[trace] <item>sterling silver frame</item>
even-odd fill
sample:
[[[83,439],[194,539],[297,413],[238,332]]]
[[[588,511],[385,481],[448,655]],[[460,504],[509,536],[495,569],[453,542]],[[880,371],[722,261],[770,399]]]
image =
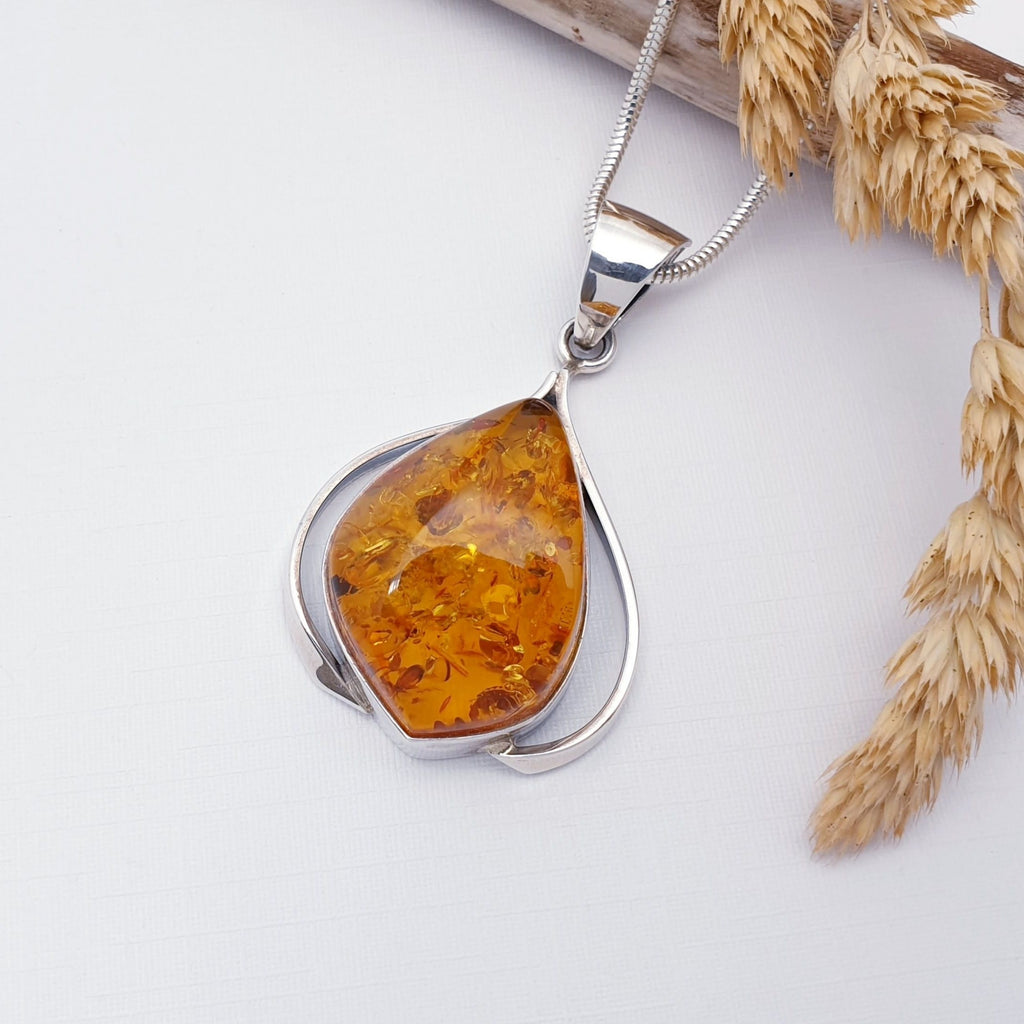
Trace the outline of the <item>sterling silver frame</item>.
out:
[[[569,670],[556,695],[537,714],[508,731],[484,736],[411,738],[396,723],[367,684],[337,630],[338,654],[323,636],[312,618],[302,584],[302,572],[311,526],[335,493],[354,476],[390,462],[452,426],[448,424],[411,434],[371,450],[349,463],[321,489],[302,518],[292,549],[288,587],[295,614],[293,621],[298,649],[315,677],[328,691],[364,713],[373,714],[390,738],[408,753],[418,757],[436,758],[483,752],[525,775],[547,771],[575,760],[603,738],[626,699],[635,671],[639,639],[639,616],[635,590],[622,546],[587,464],[572,423],[566,394],[571,377],[605,367],[614,354],[614,335],[609,335],[602,354],[588,358],[566,350],[568,335],[564,329],[561,350],[566,364],[551,375],[533,396],[553,406],[562,421],[576,467],[590,523],[601,540],[614,569],[625,621],[625,638],[618,676],[603,706],[583,727],[553,741],[521,745],[520,740],[549,714],[572,681],[575,659],[586,632],[585,617],[579,643],[572,653]],[[327,592],[321,592],[316,598],[327,603]],[[586,611],[587,595],[585,591],[582,615]]]

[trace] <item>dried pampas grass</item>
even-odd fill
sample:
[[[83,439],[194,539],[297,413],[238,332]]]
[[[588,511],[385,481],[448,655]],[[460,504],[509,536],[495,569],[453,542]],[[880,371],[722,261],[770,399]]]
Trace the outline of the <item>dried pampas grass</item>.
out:
[[[722,0],[719,10],[720,53],[724,62],[738,58],[741,82],[739,120],[742,144],[750,149],[773,184],[781,188],[798,167],[801,144],[809,140],[808,124],[820,124],[825,114],[826,81],[832,71],[834,30],[828,0]]]
[[[896,690],[865,740],[831,765],[825,793],[810,823],[818,853],[850,852],[878,837],[899,837],[913,818],[935,801],[948,767],[962,768],[980,743],[986,694],[1013,695],[1024,659],[1024,193],[1018,174],[1024,167],[1024,155],[987,131],[1003,107],[1004,95],[995,85],[929,57],[925,39],[943,35],[938,20],[970,10],[972,0],[864,0],[861,19],[836,60],[824,107],[835,128],[832,156],[835,219],[854,239],[881,233],[885,221],[929,238],[937,255],[957,254],[966,272],[980,278],[982,331],[971,360],[971,389],[964,406],[962,457],[965,471],[980,473],[980,493],[956,509],[914,573],[906,594],[911,609],[931,616],[890,662],[886,675]],[[776,184],[795,164],[804,130],[797,117],[817,119],[830,60],[822,49],[832,34],[827,5],[816,0],[722,0],[719,18],[722,56],[738,58],[741,74],[740,133]],[[988,295],[993,270],[1004,282],[998,336],[990,323]]]

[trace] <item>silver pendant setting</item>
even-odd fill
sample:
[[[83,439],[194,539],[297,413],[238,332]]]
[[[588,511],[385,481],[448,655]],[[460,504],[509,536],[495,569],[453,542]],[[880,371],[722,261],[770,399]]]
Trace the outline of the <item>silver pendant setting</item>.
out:
[[[589,572],[584,562],[582,594],[571,649],[557,645],[561,668],[551,692],[508,717],[464,731],[417,732],[397,713],[395,700],[354,639],[336,608],[355,586],[330,574],[331,539],[363,492],[370,495],[391,467],[409,464],[428,446],[458,425],[449,424],[402,437],[367,452],[343,468],[317,494],[301,521],[290,556],[289,590],[298,647],[315,678],[329,692],[359,711],[373,716],[399,748],[416,757],[441,758],[482,752],[523,774],[544,772],[575,760],[603,739],[622,707],[634,678],[639,640],[639,618],[635,590],[622,546],[586,461],[572,423],[567,398],[570,381],[577,375],[597,372],[610,364],[617,351],[613,327],[650,285],[655,274],[678,256],[689,240],[665,226],[624,207],[605,203],[599,216],[583,278],[578,316],[562,330],[559,345],[562,364],[532,397],[557,417],[579,485],[585,556],[589,561],[592,540],[599,539],[613,571],[625,628],[622,653],[615,681],[602,706],[584,725],[556,739],[532,744],[525,737],[552,711],[577,674],[576,652],[586,641]],[[451,671],[451,663],[446,677],[431,680],[431,699],[436,699]],[[401,677],[404,656],[401,643],[390,657]],[[418,684],[424,669],[417,664],[412,683]],[[476,544],[467,544],[475,556]]]

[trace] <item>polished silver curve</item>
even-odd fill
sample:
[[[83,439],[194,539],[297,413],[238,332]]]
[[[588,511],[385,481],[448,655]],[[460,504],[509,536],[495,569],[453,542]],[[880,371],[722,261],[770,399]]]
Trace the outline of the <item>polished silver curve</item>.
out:
[[[636,210],[606,201],[599,212],[580,286],[580,301],[574,325],[575,346],[587,353],[598,348],[603,338],[645,293],[658,272],[665,269],[691,242],[685,235]]]
[[[639,612],[635,589],[624,552],[607,509],[601,498],[575,433],[568,407],[567,392],[570,379],[576,372],[584,372],[578,360],[570,360],[534,395],[555,407],[562,422],[576,467],[586,505],[614,568],[625,618],[626,633],[622,659],[616,681],[605,703],[592,719],[574,732],[558,739],[542,743],[519,745],[515,739],[494,742],[485,749],[496,759],[523,774],[536,774],[565,765],[587,752],[604,737],[627,697],[635,673],[639,643]],[[561,685],[569,685],[572,676]]]

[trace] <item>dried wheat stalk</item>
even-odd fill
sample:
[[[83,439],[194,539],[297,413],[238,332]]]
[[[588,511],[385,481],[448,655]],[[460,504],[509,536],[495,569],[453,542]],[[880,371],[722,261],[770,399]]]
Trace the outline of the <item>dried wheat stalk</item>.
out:
[[[971,361],[971,388],[963,413],[963,464],[966,472],[980,471],[980,493],[956,509],[910,581],[906,594],[911,610],[930,612],[930,618],[890,661],[886,675],[896,691],[865,740],[831,765],[826,792],[811,820],[815,849],[822,853],[854,850],[878,836],[899,837],[916,814],[934,803],[948,766],[962,767],[980,743],[986,693],[1013,694],[1024,659],[1024,245],[1022,225],[1024,155],[986,130],[1004,105],[1003,93],[989,82],[929,58],[926,38],[942,34],[937,20],[969,9],[971,0],[864,0],[860,22],[840,51],[827,95],[834,128],[832,151],[836,220],[854,238],[881,233],[884,221],[930,238],[937,254],[958,253],[966,272],[980,277],[982,331]],[[721,0],[721,55],[738,59],[741,70],[741,133],[775,181],[794,164],[803,136],[797,123],[820,117],[828,62],[817,55],[830,34],[827,8],[818,0]],[[989,280],[993,266],[1004,283],[999,336],[993,333],[988,309]],[[772,35],[784,25],[791,36],[782,40]]]
[[[837,122],[834,146],[836,218],[853,237],[880,231],[883,218],[931,238],[937,254],[958,251],[965,271],[981,278],[982,335],[972,359],[972,385],[963,416],[965,471],[981,470],[981,492],[954,512],[946,530],[935,540],[908,586],[910,609],[931,611],[931,618],[888,664],[888,679],[899,688],[866,739],[832,766],[825,795],[811,820],[818,852],[840,852],[858,848],[876,836],[899,837],[912,819],[935,801],[948,763],[962,768],[980,740],[986,691],[1013,694],[1024,654],[1024,351],[1017,344],[1018,294],[1024,294],[1024,242],[1021,235],[1024,192],[1015,173],[1024,167],[1024,155],[978,128],[996,117],[1003,97],[992,85],[947,65],[929,63],[922,36],[939,30],[934,19],[966,5],[893,0],[874,10],[865,4],[861,25],[840,53],[831,93]],[[993,264],[1005,283],[1004,338],[993,335],[988,312],[988,280]]]
[[[981,492],[954,511],[945,530],[934,541],[910,581],[906,594],[911,610],[930,610],[931,618],[891,660],[887,680],[900,688],[876,720],[868,738],[833,764],[826,792],[811,821],[818,853],[855,850],[877,836],[899,837],[917,814],[934,804],[948,763],[960,769],[977,748],[983,726],[983,703],[987,691],[1013,696],[1024,655],[1024,351],[1008,323],[1014,304],[1005,290],[1003,337],[996,337],[986,321],[970,362],[972,387],[965,404],[963,460],[968,472],[981,468]]]

